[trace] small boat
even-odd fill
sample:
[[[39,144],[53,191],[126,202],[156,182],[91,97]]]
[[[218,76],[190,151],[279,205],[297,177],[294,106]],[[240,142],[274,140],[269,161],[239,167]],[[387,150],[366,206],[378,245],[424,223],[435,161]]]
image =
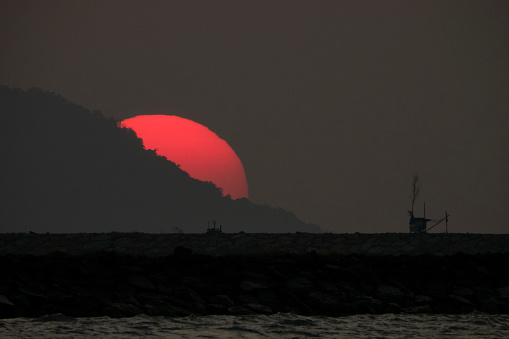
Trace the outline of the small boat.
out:
[[[222,225],[219,226],[219,228],[216,228],[216,220],[212,220],[213,227],[210,227],[210,223],[208,221],[208,224],[206,233],[209,234],[213,234],[222,233]]]

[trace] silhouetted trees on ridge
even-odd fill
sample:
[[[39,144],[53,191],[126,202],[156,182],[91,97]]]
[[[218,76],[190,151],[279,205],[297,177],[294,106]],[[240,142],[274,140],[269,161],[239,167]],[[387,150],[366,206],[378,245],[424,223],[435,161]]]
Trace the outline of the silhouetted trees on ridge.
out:
[[[145,150],[142,142],[131,129],[120,128],[114,119],[105,117],[98,111],[90,111],[80,106],[69,102],[60,96],[37,89],[21,90],[4,86],[0,88],[1,180],[1,232],[105,232],[116,231],[167,232],[177,227],[186,232],[204,232],[208,219],[217,219],[225,232],[275,232],[320,231],[316,226],[303,223],[291,213],[283,210],[253,204],[246,199],[232,200],[228,197],[223,197],[221,190],[212,183],[194,179],[172,162],[150,150]]]

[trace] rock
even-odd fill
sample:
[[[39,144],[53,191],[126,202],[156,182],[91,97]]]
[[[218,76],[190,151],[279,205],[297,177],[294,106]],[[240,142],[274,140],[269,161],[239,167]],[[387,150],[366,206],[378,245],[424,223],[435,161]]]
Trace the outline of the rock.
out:
[[[226,295],[216,295],[214,296],[213,296],[209,299],[210,303],[215,304],[217,304],[225,307],[226,308],[233,306],[234,304],[233,300],[228,296]]]
[[[365,313],[378,314],[382,312],[383,308],[383,302],[378,299],[368,296],[363,296],[361,297],[355,297],[352,302],[352,305],[356,307],[361,313]]]
[[[155,316],[176,317],[184,317],[190,315],[190,314],[181,308],[175,307],[165,301],[156,299],[154,300],[150,300],[143,305],[148,314]]]
[[[208,315],[212,314],[214,315],[218,314],[220,315],[227,314],[227,307],[223,306],[225,305],[216,304],[212,304],[208,303],[210,304],[206,304],[207,312]]]
[[[282,273],[277,269],[275,267],[269,266],[267,268],[272,278],[279,282],[285,281],[287,280],[287,276]]]
[[[0,318],[12,318],[17,316],[16,311],[16,309],[14,303],[9,300],[8,298],[3,295],[0,295]]]
[[[10,286],[12,282],[13,281],[10,281],[9,277],[5,276],[4,277],[0,277],[0,294],[4,294],[8,292],[11,288]],[[2,276],[3,275],[6,273],[2,272]]]
[[[269,306],[273,309],[275,308],[278,309],[282,306],[280,298],[279,298],[277,293],[273,290],[269,289],[262,289],[264,290],[259,290],[257,294],[257,299],[261,304]]]
[[[423,306],[418,306],[408,307],[401,310],[401,313],[408,314],[432,314],[433,312],[433,310],[430,305],[421,305]]]
[[[54,288],[45,293],[47,294],[46,295],[50,300],[55,302],[59,304],[70,305],[75,299],[75,295],[57,288]]]
[[[145,313],[141,309],[134,305],[126,303],[108,303],[101,313],[113,318],[128,317],[139,315]]]
[[[460,286],[453,288],[452,293],[452,294],[463,297],[468,298],[472,297],[474,293],[473,292],[471,289],[461,286]]]
[[[385,252],[386,251],[386,247],[384,246],[375,246],[371,248],[367,251],[367,253],[372,254],[381,254]]]
[[[143,276],[131,276],[126,279],[127,283],[137,288],[153,291],[157,290],[156,289],[155,285]]]
[[[424,294],[430,296],[434,298],[441,297],[445,297],[448,293],[448,285],[444,280],[440,280],[435,278],[427,283],[425,289]]]
[[[232,306],[227,309],[230,314],[235,315],[248,315],[255,314],[255,312],[254,312],[248,308],[243,306]]]
[[[480,286],[478,285],[473,287],[472,288],[472,289],[474,293],[474,301],[478,304],[483,304],[486,300],[490,299],[495,296],[495,291],[494,291],[490,288],[484,286]]]
[[[100,240],[87,243],[83,245],[82,250],[86,252],[89,251],[91,252],[96,251],[102,251],[111,249],[112,245],[112,241],[109,239],[103,239],[105,240]]]
[[[307,315],[337,315],[359,313],[403,312],[408,313],[458,313],[479,309],[491,313],[509,313],[509,274],[505,269],[509,255],[457,255],[438,258],[431,255],[409,256],[392,256],[350,255],[332,256],[279,254],[275,255],[209,256],[185,251],[188,261],[173,256],[152,258],[144,256],[96,253],[74,256],[60,253],[47,256],[0,256],[0,263],[5,274],[0,277],[0,292],[9,302],[0,302],[0,316],[39,316],[43,312],[58,312],[72,316],[126,316],[137,312],[170,316],[194,314],[265,314],[277,312],[294,312]],[[308,247],[321,248],[321,243],[312,237],[285,235],[289,248]],[[200,248],[207,245],[204,237],[196,237],[199,241],[189,244],[190,248]],[[277,236],[256,235],[257,240],[271,244]],[[368,237],[359,234],[358,243],[348,247],[362,246]],[[140,237],[134,235],[133,248],[137,246]],[[179,242],[165,243],[172,250]],[[90,235],[92,241],[105,240]],[[423,246],[430,246],[424,235]],[[161,242],[154,236],[149,236],[156,243]],[[222,240],[218,238],[217,246],[222,246]]]
[[[504,297],[509,297],[509,286],[503,286],[505,287],[500,287],[495,290],[498,295]]]
[[[423,295],[415,295],[412,300],[415,305],[418,306],[422,306],[431,305],[433,301],[433,298]]]
[[[114,295],[117,299],[124,300],[134,297],[135,292],[136,290],[133,286],[124,284],[117,287],[113,292]]]
[[[285,312],[292,312],[300,315],[311,316],[316,314],[310,307],[302,302],[298,301],[300,302],[292,303],[291,305],[287,305],[285,308]]]
[[[406,293],[403,292],[400,288],[392,286],[386,285],[379,285],[376,289],[375,293],[377,298],[386,303],[400,303],[404,301],[407,297]]]
[[[6,297],[2,295],[0,295],[0,305],[14,306],[14,304]]]
[[[461,313],[469,313],[473,311],[475,307],[475,305],[467,299],[464,297],[452,294],[447,296],[446,303],[456,309]]]
[[[401,312],[402,308],[402,306],[396,303],[392,303],[390,302],[384,305],[384,312],[387,313],[394,313],[396,314]]]
[[[148,276],[148,280],[154,284],[156,285],[169,283],[168,282],[168,278],[164,275],[159,273],[153,273]]]
[[[27,316],[30,312],[31,307],[27,297],[24,295],[20,293],[11,293],[13,294],[9,294],[8,298],[14,305],[16,312],[17,316]]]
[[[33,288],[24,286],[19,286],[18,288],[19,292],[20,292],[25,295],[31,300],[42,303],[43,302],[48,302],[49,300],[48,296],[46,296],[43,292]]]
[[[321,291],[325,293],[337,296],[340,295],[345,295],[341,293],[337,287],[332,281],[326,280],[325,281],[321,281],[317,283],[317,288]]]
[[[484,300],[481,304],[480,311],[483,312],[491,314],[498,314],[502,312],[502,311],[507,312],[509,309],[509,302],[508,298],[496,296],[494,296]]]
[[[203,278],[197,277],[187,277],[187,276],[181,278],[181,283],[189,287],[202,290],[206,287],[206,283],[205,283]]]
[[[190,288],[182,288],[181,291],[181,296],[185,297],[186,299],[192,301],[190,302],[195,302],[200,304],[204,304],[205,303],[203,299],[197,292]]]
[[[273,313],[271,308],[267,306],[256,303],[251,303],[246,305],[248,308],[256,313],[261,314],[271,314]]]
[[[120,271],[133,275],[137,275],[142,274],[143,270],[143,268],[138,266],[129,266],[123,265],[125,266],[120,266],[119,269]]]
[[[151,300],[162,300],[170,302],[171,302],[177,299],[176,298],[171,296],[168,296],[158,292],[154,291],[142,290],[138,290],[135,295],[135,297],[119,301],[125,302],[136,305],[138,307],[150,301]]]
[[[89,316],[93,313],[100,309],[105,303],[98,297],[93,295],[79,295],[76,299],[71,309],[76,311],[76,316]]]
[[[45,305],[41,305],[38,309],[37,314],[41,315],[50,314],[54,314],[68,311],[66,310],[60,306],[59,306],[52,304],[43,304]]]
[[[310,306],[315,310],[317,314],[323,314],[329,316],[336,316],[356,313],[357,309],[354,305],[344,303],[340,303],[336,297],[317,291],[313,291],[307,295],[306,300],[309,306]]]
[[[243,280],[240,285],[241,289],[247,292],[250,292],[259,289],[266,289],[271,287],[272,285],[270,282],[266,281],[261,281]]]
[[[76,319],[72,317],[70,317],[60,313],[57,313],[53,314],[47,314],[38,318],[37,321],[44,322],[59,322],[66,323],[64,322],[72,323],[76,321]]]
[[[237,299],[237,303],[241,305],[246,305],[252,303],[252,304],[257,303],[258,303],[258,301],[256,297],[252,295],[239,295]]]
[[[174,248],[174,250],[173,254],[177,259],[182,260],[187,260],[191,258],[193,253],[194,252],[190,249],[182,246],[178,246]]]
[[[485,313],[492,314],[497,314],[501,311],[500,310],[496,302],[495,301],[490,299],[483,302],[482,303],[480,307],[480,311]]]
[[[291,279],[286,282],[286,286],[289,291],[293,293],[300,294],[306,294],[310,292],[314,287],[314,285],[311,281],[304,277],[296,277],[298,278]]]

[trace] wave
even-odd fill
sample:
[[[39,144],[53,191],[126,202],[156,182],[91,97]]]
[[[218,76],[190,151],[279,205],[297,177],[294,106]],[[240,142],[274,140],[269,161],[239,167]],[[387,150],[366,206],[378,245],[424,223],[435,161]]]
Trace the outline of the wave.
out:
[[[338,317],[312,316],[302,316],[292,313],[281,313],[269,315],[226,316],[222,315],[204,316],[192,316],[176,318],[141,315],[130,318],[115,319],[107,317],[85,318],[74,318],[59,314],[46,315],[35,319],[26,318],[0,319],[0,332],[2,338],[80,338],[96,336],[106,338],[128,338],[132,337],[159,338],[169,337],[174,338],[307,338],[315,337],[328,338],[345,338],[349,337],[364,338],[451,338],[465,338],[476,336],[487,338],[509,338],[509,315],[491,315],[479,312],[474,312],[469,314],[457,315],[405,315],[401,314],[361,315]]]

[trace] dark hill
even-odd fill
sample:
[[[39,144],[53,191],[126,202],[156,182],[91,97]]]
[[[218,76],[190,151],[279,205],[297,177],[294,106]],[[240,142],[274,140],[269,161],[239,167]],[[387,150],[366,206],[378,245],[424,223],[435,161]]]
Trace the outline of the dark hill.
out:
[[[222,196],[222,192],[214,184],[193,179],[172,162],[150,150],[145,150],[141,141],[132,130],[118,127],[118,122],[104,117],[99,111],[91,111],[67,101],[63,97],[36,89],[25,91],[4,86],[0,88],[1,182],[1,232],[108,232],[112,231],[171,232],[177,227],[185,232],[205,232],[207,221],[216,218],[226,232],[320,232],[318,227],[304,223],[289,212],[267,206],[256,205],[245,199],[234,200]]]

